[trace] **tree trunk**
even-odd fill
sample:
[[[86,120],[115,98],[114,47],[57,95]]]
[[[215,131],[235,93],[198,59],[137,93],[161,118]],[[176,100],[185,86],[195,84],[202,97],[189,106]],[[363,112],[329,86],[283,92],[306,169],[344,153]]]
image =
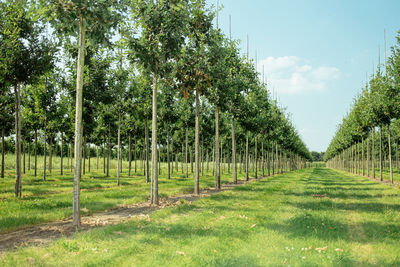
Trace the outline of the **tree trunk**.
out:
[[[361,147],[362,155],[361,159],[362,167],[362,175],[365,176],[365,168],[364,153],[364,138],[362,135],[362,149]]]
[[[380,174],[380,181],[383,181],[383,171],[382,167],[383,169],[382,158],[382,128],[380,125],[379,133],[380,149],[379,154],[379,158]]]
[[[393,185],[393,178],[392,163],[391,146],[391,135],[390,124],[388,124],[388,142],[389,158],[389,162],[390,176],[390,180]]]
[[[63,175],[63,132],[61,132],[61,148],[60,163],[60,174]]]
[[[81,167],[81,156],[82,148],[81,150],[82,126],[82,112],[83,90],[83,76],[84,68],[85,46],[85,23],[83,18],[81,15],[80,19],[79,30],[79,45],[78,52],[77,75],[76,100],[75,129],[75,147],[74,152],[75,160],[75,168],[73,190],[73,226],[79,228],[80,226],[80,189]]]
[[[376,160],[375,145],[375,136],[374,138],[375,132],[375,127],[373,127],[372,130],[372,178],[375,179],[375,164],[376,166],[375,162]]]
[[[34,150],[35,156],[35,160],[34,175],[36,178],[37,174],[37,160],[38,144],[38,140],[37,129],[35,129],[35,152]]]
[[[2,158],[1,163],[2,161],[1,165],[2,163],[1,172],[1,178],[4,178],[5,166],[5,131],[3,126],[2,131]]]
[[[87,150],[88,162],[88,173],[90,173],[91,169],[91,154],[90,143],[85,144],[87,145],[87,148],[88,152]]]
[[[137,144],[137,140],[135,135],[135,142],[134,157],[134,164],[135,168],[134,166],[135,171],[135,175],[136,175],[137,169],[137,159],[136,154]]]
[[[117,143],[118,141],[117,148],[117,186],[121,185],[120,184],[120,128],[121,116],[119,111],[118,118],[118,122]]]
[[[159,204],[158,193],[158,181],[157,158],[157,72],[153,72],[153,78],[152,101],[152,175],[151,173],[152,184],[152,186],[154,182],[154,191],[151,199],[151,203],[157,205]],[[156,68],[157,70],[157,65]]]
[[[46,119],[45,117],[44,126],[44,158],[43,175],[43,181],[46,181],[46,158],[47,154],[46,149],[47,148],[46,141],[46,132],[47,124]]]
[[[215,108],[215,121],[216,125],[215,130],[215,161],[216,167],[215,165],[216,179],[216,189],[219,190],[221,189],[220,178],[220,166],[219,157],[220,159],[219,152],[219,109],[217,105]]]
[[[29,140],[28,145],[28,171],[30,171],[31,159],[31,143]]]
[[[49,146],[49,172],[52,173],[52,157],[53,155],[52,156],[53,152],[53,143],[52,139],[54,138],[50,137]]]
[[[194,185],[194,194],[200,194],[199,185],[200,163],[199,142],[199,115],[199,94],[198,90],[196,90],[195,109],[195,164]]]
[[[370,138],[369,131],[368,129],[367,142],[367,177],[370,177],[370,147],[369,140]]]
[[[233,183],[236,184],[237,184],[237,177],[236,160],[236,147],[235,134],[235,130],[234,117],[232,114],[231,119],[231,123],[232,141],[232,165],[233,179]]]
[[[247,181],[249,181],[249,156],[248,152],[249,148],[248,150],[249,145],[248,138],[249,140],[248,134],[249,136],[249,132],[247,129],[246,134],[246,147],[245,164],[246,180]]]
[[[131,153],[132,155],[131,146],[131,135],[129,135],[128,140],[128,152],[129,150],[128,154],[129,152],[128,157],[128,176],[131,176]]]
[[[186,174],[186,178],[188,178],[188,128],[186,125],[185,134],[185,160]]]
[[[23,145],[23,173],[25,174],[26,171],[25,166],[26,166],[25,161],[26,157],[25,156],[25,147],[26,141],[24,136]]]
[[[166,121],[166,129],[167,137],[166,135],[167,143],[167,157],[168,173],[168,179],[170,179],[171,170],[170,169],[170,155],[169,138],[169,128],[168,121]]]
[[[106,141],[106,135],[104,134],[103,150],[103,173],[106,174],[106,151],[105,153],[106,149],[105,151]]]
[[[14,88],[15,90],[15,136],[16,134],[15,141],[16,139],[15,146],[16,168],[15,193],[16,198],[17,196],[21,197],[22,195],[21,171],[21,121],[20,100],[20,85],[21,84],[17,83]]]
[[[145,142],[146,148],[145,157],[146,165],[145,169],[146,177],[146,183],[148,183],[150,182],[149,173],[149,144],[148,123],[148,119],[146,116],[145,125]]]
[[[264,141],[264,137],[262,134],[261,145],[261,166],[262,172],[262,176],[263,178],[265,174],[264,171],[264,145],[263,147]]]
[[[258,144],[257,139],[258,135],[256,133],[255,138],[255,153],[254,157],[255,167],[255,179],[259,178],[258,177],[257,172],[257,166],[258,168],[257,161],[257,142]]]

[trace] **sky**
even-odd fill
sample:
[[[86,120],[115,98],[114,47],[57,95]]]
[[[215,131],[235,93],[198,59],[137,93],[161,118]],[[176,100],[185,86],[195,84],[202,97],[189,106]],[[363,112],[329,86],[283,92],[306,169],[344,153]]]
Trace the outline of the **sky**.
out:
[[[349,110],[353,101],[379,62],[384,63],[384,29],[386,33],[386,45],[387,55],[390,55],[390,47],[396,43],[396,35],[400,28],[400,0],[394,0],[289,0],[219,0],[219,5],[223,7],[218,16],[219,27],[229,36],[229,16],[231,16],[232,39],[242,40],[240,46],[244,54],[247,49],[247,34],[249,39],[249,56],[255,60],[257,54],[257,66],[261,78],[262,68],[264,71],[268,88],[278,100],[281,106],[287,109],[296,128],[310,151],[325,151],[334,135],[338,125]],[[216,6],[218,0],[207,0],[208,4]]]

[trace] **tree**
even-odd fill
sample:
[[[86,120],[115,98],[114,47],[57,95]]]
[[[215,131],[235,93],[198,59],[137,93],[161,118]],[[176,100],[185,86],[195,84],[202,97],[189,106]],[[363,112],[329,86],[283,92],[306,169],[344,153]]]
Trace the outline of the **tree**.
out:
[[[26,9],[29,8],[28,2],[22,0],[17,2],[11,1],[0,2],[0,5],[3,15],[1,16],[0,31],[2,43],[0,50],[1,66],[4,70],[5,81],[14,87],[15,103],[15,145],[16,167],[15,196],[22,197],[21,165],[21,85],[25,85],[30,83],[48,69],[52,67],[52,54],[54,50],[53,46],[40,34],[42,28],[33,14]]]
[[[61,35],[68,36],[78,36],[78,50],[76,88],[75,134],[75,144],[74,152],[75,158],[74,162],[75,167],[73,193],[73,226],[79,228],[80,226],[80,188],[82,147],[82,112],[83,92],[84,70],[85,63],[84,60],[87,40],[91,40],[94,44],[101,43],[109,43],[111,30],[115,28],[122,17],[123,12],[125,8],[125,0],[107,1],[97,1],[93,0],[83,1],[55,0],[47,1],[41,0],[42,7],[46,13],[55,30]]]
[[[139,63],[146,70],[152,74],[152,156],[151,189],[151,204],[159,204],[158,192],[157,147],[157,104],[158,82],[159,78],[164,76],[169,61],[176,59],[184,40],[182,32],[185,28],[187,24],[187,7],[188,1],[178,1],[174,0],[160,1],[155,2],[151,0],[139,0],[134,2],[135,6],[132,7],[133,15],[139,23],[139,28],[140,36],[136,37],[132,35],[127,37],[130,41],[131,60]]]

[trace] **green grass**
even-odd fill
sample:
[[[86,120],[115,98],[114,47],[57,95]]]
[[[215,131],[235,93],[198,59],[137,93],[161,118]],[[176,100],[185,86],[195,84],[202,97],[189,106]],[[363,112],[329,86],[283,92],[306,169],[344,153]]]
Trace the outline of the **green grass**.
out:
[[[36,178],[32,169],[22,176],[22,183],[23,199],[14,198],[14,170],[7,170],[5,179],[0,179],[0,233],[24,226],[67,218],[72,215],[72,194],[73,174],[69,169],[65,169],[64,176],[60,175],[60,169],[53,169],[52,173],[47,172],[47,181],[42,181],[43,170],[39,169]],[[110,169],[110,177],[104,177],[102,164],[97,171],[96,160],[92,159],[91,172],[85,174],[81,180],[81,206],[83,215],[108,209],[118,205],[131,204],[147,201],[150,191],[150,184],[145,183],[145,176],[138,166],[142,166],[137,162],[137,173],[131,173],[132,176],[128,176],[128,163],[123,161],[123,170],[120,180],[121,186],[117,188],[116,169]],[[159,192],[161,197],[193,192],[194,180],[189,166],[189,178],[182,174],[180,163],[178,173],[174,172],[170,180],[167,179],[167,163],[161,163],[162,171],[159,181]],[[209,172],[200,178],[200,188],[210,187],[214,185],[214,177],[212,173],[212,164],[209,164]],[[226,163],[225,170],[221,177],[221,181],[225,183],[232,180],[232,175],[228,172]],[[39,158],[38,162],[40,169],[43,165],[43,158]],[[244,179],[244,172],[238,174],[238,179]],[[116,161],[112,160],[111,168],[116,167]],[[54,158],[55,163],[59,162],[59,158]],[[9,154],[6,161],[13,157]],[[206,171],[206,163],[203,170]]]
[[[73,238],[62,238],[45,247],[28,247],[5,253],[0,259],[0,266],[25,266],[29,265],[46,266],[221,266],[276,266],[280,265],[303,266],[400,266],[400,190],[374,182],[367,179],[324,168],[312,168],[281,175],[259,181],[189,203],[157,211],[147,217],[136,217],[126,223],[91,230],[86,232],[76,233]]]

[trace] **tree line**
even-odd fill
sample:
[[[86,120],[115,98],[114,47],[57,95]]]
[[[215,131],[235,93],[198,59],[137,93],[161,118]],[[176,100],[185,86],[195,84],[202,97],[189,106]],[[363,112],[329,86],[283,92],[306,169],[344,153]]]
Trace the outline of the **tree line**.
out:
[[[193,174],[195,195],[200,193],[199,180],[205,166],[214,165],[215,187],[220,190],[221,162],[229,163],[228,169],[232,168],[232,182],[237,183],[237,167],[244,170],[248,181],[251,162],[257,177],[305,167],[312,157],[286,113],[271,96],[253,61],[247,55],[242,55],[238,47],[239,41],[227,37],[212,23],[218,13],[203,0],[135,0],[95,1],[59,0],[15,1],[7,0],[0,2],[0,66],[2,153],[2,177],[4,177],[4,145],[6,136],[15,139],[15,196],[22,196],[22,174],[25,170],[25,154],[36,156],[42,152],[44,162],[43,180],[46,180],[46,165],[52,171],[52,157],[54,152],[61,156],[60,174],[63,175],[63,157],[67,157],[74,173],[73,196],[73,226],[80,226],[80,180],[90,156],[103,157],[105,175],[110,176],[110,160],[113,154],[117,158],[116,184],[120,184],[121,163],[122,157],[129,161],[129,176],[133,167],[130,162],[141,160],[146,182],[150,183],[151,203],[159,205],[158,181],[161,156],[168,166],[168,179],[174,170],[178,172],[178,161],[189,178],[189,164]],[[34,166],[36,176],[37,159]]]
[[[390,182],[393,183],[393,172],[394,162],[396,167],[399,172],[399,163],[400,117],[400,33],[396,36],[397,42],[392,48],[390,56],[386,59],[386,50],[383,64],[379,63],[375,72],[372,74],[359,94],[355,99],[350,111],[343,119],[342,123],[338,127],[336,133],[327,150],[324,157],[330,167],[349,171],[358,174],[366,175],[375,179],[377,169],[379,172],[379,179],[383,181],[383,172],[386,167],[389,171],[390,175]]]

